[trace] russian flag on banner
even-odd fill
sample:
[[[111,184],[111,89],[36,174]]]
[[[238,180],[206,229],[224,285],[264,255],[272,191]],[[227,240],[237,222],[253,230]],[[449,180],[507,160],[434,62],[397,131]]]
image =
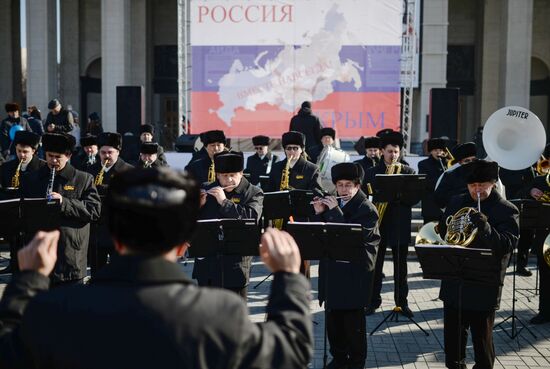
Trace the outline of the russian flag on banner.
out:
[[[311,101],[314,113],[319,116],[324,126],[335,128],[340,138],[356,138],[362,135],[371,135],[383,128],[399,129],[400,113],[400,69],[402,0],[192,0],[191,5],[191,118],[193,133],[216,129],[224,130],[228,137],[247,137],[260,134],[276,137],[288,130],[290,119],[297,111],[303,101]]]

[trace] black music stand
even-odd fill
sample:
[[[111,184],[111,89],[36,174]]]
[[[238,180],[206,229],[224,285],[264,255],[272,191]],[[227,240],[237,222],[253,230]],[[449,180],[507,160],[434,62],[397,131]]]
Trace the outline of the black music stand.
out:
[[[4,200],[0,201],[0,214],[2,214],[2,220],[0,223],[0,237],[5,238],[9,238],[13,236],[18,235],[21,229],[20,221],[21,217],[20,210],[20,199],[16,199]]]
[[[329,280],[329,267],[328,262],[332,260],[336,260],[353,262],[366,267],[366,254],[367,250],[363,247],[363,232],[361,224],[306,222],[295,222],[287,224],[287,230],[294,238],[300,250],[300,253],[303,260],[317,260],[327,265],[324,282],[325,302],[325,310],[323,368],[326,368],[327,356],[327,330],[326,326],[327,316],[327,304],[329,297],[329,292],[328,288]]]
[[[209,219],[197,221],[197,228],[193,235],[188,249],[189,257],[210,257],[215,256],[219,258],[222,264],[221,273],[221,287],[224,288],[224,278],[223,257],[227,255],[238,256],[258,256],[260,235],[259,229],[254,219]]]
[[[259,178],[259,184],[260,188],[264,189],[268,187],[269,181],[270,176],[268,175],[260,175]]]
[[[499,269],[490,267],[495,263],[491,262],[493,257],[490,249],[477,249],[446,245],[416,245],[415,249],[421,266],[424,279],[429,279],[450,280],[458,282],[458,326],[461,327],[462,295],[462,289],[464,281],[490,286],[501,285]],[[457,342],[458,348],[457,353],[460,354],[462,337],[459,328]],[[458,362],[458,366],[463,363]]]
[[[418,202],[422,197],[425,190],[425,185],[426,175],[400,174],[391,175],[381,174],[376,174],[374,181],[374,189],[373,202],[381,203],[384,202],[397,205],[397,216],[399,219],[400,213],[400,208],[399,204],[402,203],[412,206]],[[395,306],[392,310],[373,330],[370,334],[371,336],[383,324],[389,321],[393,321],[398,322],[399,316],[402,311],[402,306]],[[398,230],[397,235],[397,245],[395,245],[396,255],[391,255],[399,260],[400,238],[400,233]],[[412,317],[406,316],[407,319],[413,323],[427,336],[429,335]],[[399,266],[395,271],[397,283],[395,285],[397,297],[399,294]]]
[[[530,229],[535,231],[546,228],[550,225],[550,219],[545,218],[544,214],[548,215],[541,206],[543,204],[534,200],[513,200],[512,203],[517,206],[520,212],[520,228]],[[512,278],[513,282],[512,307],[512,313],[502,321],[495,325],[495,328],[503,325],[506,321],[511,320],[511,330],[509,332],[503,328],[504,333],[510,338],[514,339],[519,336],[522,330],[526,329],[536,340],[536,336],[528,327],[516,314],[515,304],[517,300],[516,297],[516,283],[517,261],[517,246],[513,251],[512,259],[513,263],[513,274]],[[517,329],[516,320],[522,328]],[[548,212],[550,206],[546,206]]]

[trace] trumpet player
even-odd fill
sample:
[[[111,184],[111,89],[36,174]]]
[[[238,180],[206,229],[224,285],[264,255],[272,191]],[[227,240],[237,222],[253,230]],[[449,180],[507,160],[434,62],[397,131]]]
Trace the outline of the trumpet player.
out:
[[[120,156],[120,152],[122,148],[122,138],[119,133],[103,132],[98,137],[98,143],[100,160],[95,163],[90,169],[90,173],[93,175],[95,184],[99,193],[102,198],[106,196],[111,179],[117,174],[133,168],[133,166],[124,161]],[[114,245],[109,233],[107,225],[108,221],[106,213],[102,213],[97,225],[94,230],[90,243],[92,248],[90,265],[91,263],[92,276],[107,263],[109,257],[115,257]]]
[[[208,182],[210,183],[216,180],[215,172],[214,155],[221,152],[226,151],[226,138],[224,132],[220,130],[212,130],[201,133],[200,136],[202,142],[205,148],[207,155],[200,155],[196,160],[192,160],[185,168],[195,179],[200,184]]]
[[[216,180],[204,186],[201,192],[199,219],[254,219],[257,223],[262,212],[263,198],[263,191],[243,177],[244,159],[242,152],[223,152],[215,155],[214,160],[216,171]],[[221,287],[223,282],[223,288],[233,291],[246,299],[252,257],[232,256],[224,256],[222,261],[216,256],[201,258],[196,258],[193,271],[193,278],[197,279],[199,286],[212,286]]]
[[[75,144],[75,140],[73,136],[67,134],[49,133],[42,136],[42,144],[46,159],[47,165],[32,173],[22,183],[22,195],[26,198],[44,198],[48,188],[52,188],[51,198],[59,201],[61,210],[59,248],[57,261],[53,272],[50,277],[53,286],[72,284],[82,284],[86,275],[88,242],[90,229],[90,223],[99,219],[101,205],[99,196],[90,174],[76,169],[69,163]]]
[[[447,232],[447,217],[452,216],[465,207],[479,210],[469,215],[469,220],[473,226],[477,228],[477,234],[469,247],[491,249],[493,257],[492,265],[487,265],[487,271],[492,271],[500,280],[500,286],[491,286],[468,281],[442,280],[439,297],[444,302],[444,338],[445,360],[447,368],[465,368],[464,360],[468,329],[470,329],[474,348],[476,368],[493,368],[495,357],[492,334],[496,310],[499,306],[504,278],[511,254],[518,242],[519,232],[519,212],[515,206],[503,198],[494,188],[498,178],[498,163],[481,160],[477,160],[469,165],[465,176],[468,192],[454,196],[450,201],[439,224],[439,231],[443,238]],[[459,294],[459,283],[463,284]]]
[[[328,339],[330,344],[330,352],[333,359],[326,368],[364,368],[367,352],[366,321],[364,311],[368,304],[368,299],[372,289],[372,272],[375,266],[377,249],[380,238],[377,227],[378,215],[376,209],[361,189],[361,182],[364,177],[362,167],[356,163],[338,163],[331,168],[331,177],[336,189],[339,199],[333,196],[314,199],[315,216],[311,220],[317,221],[360,224],[363,230],[363,242],[357,246],[364,249],[363,255],[356,260],[349,262],[331,260],[320,264],[319,277],[319,302],[324,303],[327,314],[326,326]],[[327,273],[330,277],[327,281]]]
[[[100,161],[98,145],[97,140],[97,136],[91,135],[88,134],[80,139],[80,143],[82,148],[81,152],[75,157],[72,159],[71,164],[76,168],[91,173],[91,168],[95,163]]]
[[[164,166],[168,166],[167,164],[163,164],[158,158],[158,144],[154,142],[143,142],[140,147],[140,158],[137,163],[135,167],[144,168],[156,168]]]
[[[412,211],[411,209],[414,204],[400,202],[398,203],[388,203],[383,214],[379,214],[380,218],[379,223],[381,239],[375,268],[372,301],[366,311],[367,316],[373,314],[380,306],[382,301],[381,296],[383,265],[387,246],[391,247],[394,267],[394,281],[395,285],[394,300],[396,306],[401,308],[401,314],[411,318],[413,314],[408,305],[407,262],[408,246],[410,242],[410,236]],[[376,174],[415,174],[414,170],[408,166],[399,162],[403,141],[403,135],[399,132],[392,131],[381,136],[381,144],[382,158],[377,166],[368,169],[365,175],[365,181],[373,185]]]
[[[1,165],[0,170],[1,187],[5,192],[0,193],[0,199],[15,198],[20,196],[19,188],[23,179],[33,172],[38,170],[46,165],[46,162],[38,158],[36,151],[40,142],[40,136],[34,133],[27,131],[17,131],[13,141],[15,148],[16,158]],[[9,240],[10,248],[10,262],[8,266],[0,271],[0,274],[9,273],[17,270],[17,259],[18,243],[16,239]]]
[[[446,140],[442,138],[430,138],[427,143],[427,148],[429,153],[429,157],[423,160],[418,163],[418,169],[420,174],[426,174],[426,191],[424,196],[422,199],[422,213],[424,224],[432,221],[436,221],[440,219],[442,212],[435,200],[434,193],[437,181],[447,168],[446,151]]]

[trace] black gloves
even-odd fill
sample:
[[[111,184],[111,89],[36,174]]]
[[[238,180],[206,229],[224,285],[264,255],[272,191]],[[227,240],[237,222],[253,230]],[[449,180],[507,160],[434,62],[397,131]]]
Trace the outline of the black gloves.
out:
[[[482,213],[478,212],[470,215],[470,220],[479,230],[480,231],[485,231],[489,229],[488,219],[487,216]]]

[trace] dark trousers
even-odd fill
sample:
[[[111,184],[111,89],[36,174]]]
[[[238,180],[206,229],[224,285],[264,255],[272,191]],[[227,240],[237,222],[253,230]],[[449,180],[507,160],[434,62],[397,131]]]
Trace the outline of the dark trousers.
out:
[[[13,273],[19,271],[18,258],[17,253],[18,255],[18,251],[22,248],[20,240],[20,237],[15,236],[10,238],[9,242],[10,254],[10,258],[9,265],[11,268],[11,272]]]
[[[550,268],[544,259],[543,254],[543,249],[544,241],[548,232],[540,230],[536,232],[535,242],[534,240],[535,245],[537,260],[538,267],[539,271],[539,313],[544,316],[550,318]]]
[[[396,305],[402,307],[408,305],[407,297],[408,295],[407,270],[407,264],[408,244],[403,244],[399,246],[399,252],[397,253],[397,246],[391,246],[394,271],[394,283],[396,287],[394,287],[394,301]],[[382,276],[384,260],[386,252],[387,244],[380,242],[375,267],[373,291],[371,301],[371,306],[380,306],[381,302]]]
[[[50,289],[66,286],[75,285],[83,285],[84,283],[84,279],[74,279],[76,280],[57,281],[51,281]]]
[[[227,287],[223,287],[224,289],[235,292],[237,294],[242,297],[245,301],[246,303],[247,299],[247,294],[248,286],[243,286],[245,287],[239,287],[233,288]],[[202,287],[213,287],[212,280],[209,279],[206,283],[197,283]],[[218,286],[214,286],[216,287],[223,288],[219,286]]]
[[[495,357],[495,352],[493,342],[493,330],[495,315],[495,311],[480,311],[462,310],[460,318],[457,309],[444,304],[444,338],[445,360],[446,367],[450,369],[466,369],[464,361],[466,356],[467,330],[470,328],[474,350],[475,362],[473,369],[488,369],[493,368]]]
[[[91,252],[92,257],[90,263],[92,277],[94,277],[98,271],[106,265],[110,257],[111,262],[114,256],[115,258],[115,251],[113,247],[94,247],[96,250]]]
[[[367,354],[366,320],[364,313],[364,309],[356,309],[352,310],[327,310],[326,324],[327,326],[327,336],[330,346],[330,352],[336,362],[343,364],[347,363],[349,367],[356,368],[363,368],[366,360]]]
[[[520,232],[520,236],[518,245],[517,256],[517,268],[525,268],[528,263],[528,258],[531,247],[534,242],[534,231],[527,229],[522,229]]]

